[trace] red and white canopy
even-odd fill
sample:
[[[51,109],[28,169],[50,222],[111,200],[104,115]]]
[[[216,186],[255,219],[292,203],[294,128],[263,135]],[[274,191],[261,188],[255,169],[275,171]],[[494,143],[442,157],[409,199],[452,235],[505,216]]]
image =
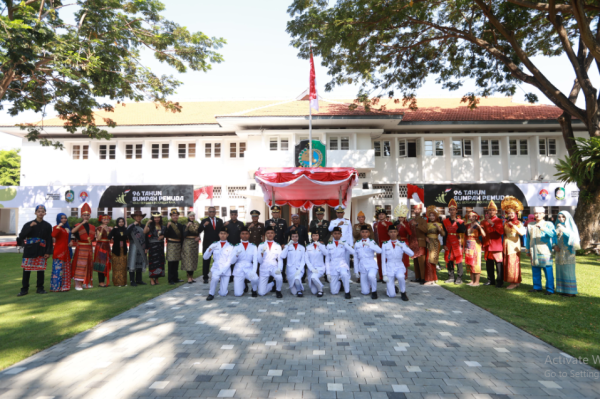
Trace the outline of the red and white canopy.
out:
[[[326,204],[332,207],[338,206],[341,198],[343,205],[347,204],[351,197],[352,188],[358,184],[358,175],[355,168],[320,168],[260,168],[255,175],[255,180],[262,188],[264,199],[268,206],[272,206],[273,195],[277,205],[286,205],[307,210],[316,205],[321,206]]]

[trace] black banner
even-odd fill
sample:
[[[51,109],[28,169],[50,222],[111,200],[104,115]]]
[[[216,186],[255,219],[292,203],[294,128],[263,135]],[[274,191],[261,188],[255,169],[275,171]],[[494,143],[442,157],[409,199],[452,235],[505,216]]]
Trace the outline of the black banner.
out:
[[[457,202],[458,206],[469,206],[471,207],[478,206],[486,207],[492,199],[500,209],[500,203],[504,197],[509,195],[513,196],[522,202],[523,206],[528,206],[526,197],[516,184],[510,183],[500,183],[472,184],[466,183],[464,184],[450,184],[446,185],[438,184],[425,184],[424,188],[425,206],[434,205],[440,207],[447,207],[447,205],[452,198]]]
[[[101,196],[98,207],[100,208],[131,207],[193,207],[194,197],[192,185],[140,185],[138,186],[109,186]]]

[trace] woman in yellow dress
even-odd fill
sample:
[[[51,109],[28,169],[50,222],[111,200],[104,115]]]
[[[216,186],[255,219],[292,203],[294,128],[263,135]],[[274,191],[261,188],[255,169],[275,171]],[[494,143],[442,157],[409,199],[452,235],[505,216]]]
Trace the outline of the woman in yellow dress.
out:
[[[436,267],[439,261],[439,256],[441,245],[438,236],[440,235],[444,236],[445,233],[441,223],[439,223],[439,215],[435,206],[433,205],[427,207],[427,215],[428,219],[427,228],[427,236],[426,240],[427,244],[427,252],[425,270],[425,281],[424,285],[435,285],[437,278],[437,274]]]
[[[467,235],[465,245],[465,262],[471,274],[471,283],[467,284],[467,285],[475,287],[479,285],[481,270],[481,257],[482,245],[480,239],[485,236],[485,232],[479,223],[480,216],[475,211],[470,211],[468,215],[469,223],[467,226]]]
[[[521,245],[520,236],[525,235],[527,231],[524,225],[518,219],[518,213],[523,210],[523,205],[519,200],[511,196],[507,196],[502,200],[501,207],[505,214],[503,252],[504,266],[504,281],[511,284],[506,289],[513,289],[518,287],[521,281],[521,272],[520,261]]]

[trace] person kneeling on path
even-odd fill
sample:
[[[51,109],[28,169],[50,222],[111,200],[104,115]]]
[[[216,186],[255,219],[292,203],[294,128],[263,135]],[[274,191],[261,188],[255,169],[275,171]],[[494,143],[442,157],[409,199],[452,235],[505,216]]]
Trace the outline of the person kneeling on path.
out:
[[[296,295],[299,297],[303,297],[303,288],[302,279],[304,275],[305,255],[306,250],[304,246],[298,242],[299,236],[298,230],[291,232],[291,242],[285,246],[281,254],[281,259],[287,259],[287,278],[292,295]]]
[[[257,246],[249,242],[250,233],[245,225],[240,228],[240,233],[241,243],[236,245],[235,245],[231,261],[234,266],[233,274],[234,278],[234,296],[242,296],[245,291],[245,281],[246,279],[250,281],[252,289],[252,297],[257,297],[258,285],[259,278],[257,274]]]
[[[327,256],[327,249],[325,245],[320,242],[320,235],[315,227],[313,230],[311,235],[312,241],[306,248],[305,259],[308,271],[308,285],[312,293],[317,295],[317,297],[323,297],[323,285],[319,279],[325,274],[325,266],[324,257]]]
[[[350,288],[350,273],[348,261],[350,255],[355,255],[355,252],[351,245],[344,241],[340,241],[342,234],[341,228],[335,226],[332,233],[333,241],[327,245],[326,270],[332,296],[338,294],[342,283],[344,287],[346,299],[351,299]]]
[[[390,240],[385,242],[382,247],[382,267],[384,275],[384,281],[387,285],[387,296],[393,299],[396,295],[395,284],[395,280],[398,280],[402,301],[408,301],[405,285],[405,275],[406,269],[403,260],[404,253],[414,257],[414,253],[405,242],[397,240],[398,231],[396,226],[391,225],[388,230]]]
[[[354,249],[356,253],[355,259],[358,261],[355,264],[355,272],[357,279],[360,279],[361,289],[361,294],[366,295],[371,294],[371,299],[377,299],[377,276],[379,269],[374,257],[374,253],[381,254],[382,250],[375,241],[370,238],[371,232],[368,225],[362,225],[360,229],[361,239],[357,240],[354,245]]]
[[[282,273],[283,261],[280,256],[282,252],[282,248],[278,243],[273,241],[275,236],[275,229],[270,225],[265,228],[266,242],[260,244],[258,248],[258,261],[260,264],[260,273],[258,291],[258,295],[263,296],[272,290],[275,285],[277,298],[282,298],[283,296],[281,292],[283,281]],[[269,282],[270,277],[274,278],[274,282]]]
[[[231,267],[234,248],[227,240],[228,234],[226,227],[222,227],[219,236],[220,241],[215,242],[209,246],[203,255],[203,260],[209,260],[212,255],[213,259],[213,263],[211,269],[211,276],[209,294],[207,298],[207,301],[213,300],[217,286],[220,283],[219,295],[223,297],[228,294],[229,277],[231,276]]]

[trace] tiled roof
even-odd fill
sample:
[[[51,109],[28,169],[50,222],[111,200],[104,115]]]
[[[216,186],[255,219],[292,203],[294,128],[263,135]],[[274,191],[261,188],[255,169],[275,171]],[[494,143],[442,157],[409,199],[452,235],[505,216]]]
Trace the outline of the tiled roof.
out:
[[[554,120],[562,113],[557,107],[545,105],[515,104],[511,98],[482,98],[477,108],[472,110],[455,98],[440,99],[422,98],[417,101],[418,109],[414,111],[390,99],[384,99],[368,113],[362,106],[352,110],[348,108],[354,101],[349,99],[337,100],[319,100],[320,112],[313,111],[314,116],[397,116],[404,114],[403,122],[473,121],[528,120]],[[259,100],[257,101],[209,101],[180,103],[183,112],[176,113],[168,112],[161,108],[157,108],[153,103],[129,103],[125,105],[117,105],[114,112],[97,111],[95,114],[97,125],[105,125],[104,118],[109,118],[115,121],[118,126],[176,125],[217,124],[217,118],[234,117],[296,117],[309,116],[309,101],[273,101]],[[47,127],[63,125],[63,121],[58,118],[51,118],[42,123]]]

